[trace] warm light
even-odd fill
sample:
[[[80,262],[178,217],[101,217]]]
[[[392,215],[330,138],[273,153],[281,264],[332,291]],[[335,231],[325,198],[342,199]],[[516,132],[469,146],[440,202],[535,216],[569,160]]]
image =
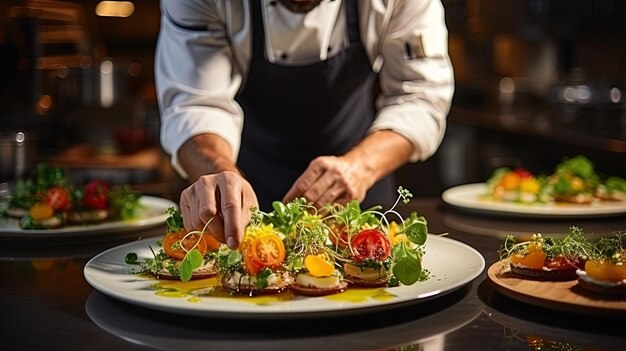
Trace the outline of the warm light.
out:
[[[102,107],[108,108],[112,106],[114,101],[114,79],[113,75],[114,71],[114,67],[113,63],[110,59],[106,59],[101,62],[100,68],[100,102]]]
[[[95,11],[98,16],[109,17],[128,17],[132,15],[134,11],[134,3],[127,1],[102,1],[97,4]]]

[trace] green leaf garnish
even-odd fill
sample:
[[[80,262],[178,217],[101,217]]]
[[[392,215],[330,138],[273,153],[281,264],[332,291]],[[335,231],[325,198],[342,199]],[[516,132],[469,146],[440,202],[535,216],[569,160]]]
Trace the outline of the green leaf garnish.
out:
[[[125,257],[125,262],[128,264],[136,264],[137,262],[138,257],[136,253],[132,252],[128,253],[127,254]]]
[[[183,281],[189,281],[191,278],[194,270],[202,265],[204,261],[201,253],[196,249],[192,249],[187,253],[182,261],[180,271],[180,279]]]

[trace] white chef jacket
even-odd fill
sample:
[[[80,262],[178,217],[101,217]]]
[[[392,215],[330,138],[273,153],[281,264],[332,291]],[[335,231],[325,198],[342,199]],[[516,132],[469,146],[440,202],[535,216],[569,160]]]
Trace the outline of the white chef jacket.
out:
[[[177,150],[192,136],[207,133],[219,135],[229,143],[236,160],[239,150],[244,119],[244,112],[234,99],[244,84],[252,52],[251,11],[248,0],[161,0],[162,15],[155,62],[155,76],[161,119],[161,145],[171,157],[172,165],[183,178],[187,176],[177,160]],[[379,74],[380,93],[376,101],[377,115],[368,131],[391,130],[405,136],[414,146],[411,162],[426,159],[436,151],[443,138],[454,88],[453,70],[447,51],[447,33],[443,7],[440,0],[359,0],[358,6],[361,38],[373,70]],[[325,0],[313,10],[305,14],[292,13],[274,0],[257,0],[262,3],[267,58],[270,63],[295,66],[320,62],[340,52],[349,44],[342,0]]]

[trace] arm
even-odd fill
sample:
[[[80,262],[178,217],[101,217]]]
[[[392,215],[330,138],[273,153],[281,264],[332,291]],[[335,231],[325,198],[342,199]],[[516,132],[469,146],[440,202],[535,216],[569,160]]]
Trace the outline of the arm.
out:
[[[161,26],[156,50],[155,69],[155,78],[161,118],[161,143],[165,151],[171,155],[172,165],[182,177],[187,178],[187,170],[179,161],[179,150],[186,141],[197,135],[210,133],[220,137],[228,144],[231,153],[230,158],[235,160],[239,148],[241,131],[243,126],[243,112],[233,98],[240,86],[242,75],[234,64],[232,55],[225,31],[222,17],[216,1],[189,1],[163,0]]]
[[[378,115],[369,131],[392,130],[406,137],[414,146],[409,162],[414,162],[426,159],[435,153],[443,138],[446,127],[446,119],[451,103],[454,90],[454,79],[452,66],[448,56],[447,33],[443,6],[439,0],[396,0],[393,10],[386,33],[382,38],[381,54],[383,59],[383,64],[379,73],[381,93],[377,100]]]
[[[237,248],[250,217],[250,206],[258,206],[256,197],[250,185],[235,168],[235,161],[239,146],[242,127],[242,111],[233,98],[240,85],[241,75],[234,64],[222,21],[215,1],[189,1],[163,0],[161,28],[157,47],[155,68],[158,98],[161,112],[161,140],[163,148],[171,155],[173,167],[184,177],[193,183],[180,194],[180,206],[186,230],[203,230],[206,226],[212,235],[232,248]]]
[[[363,200],[368,189],[376,182],[406,163],[426,159],[436,151],[443,137],[453,92],[453,71],[447,52],[447,37],[442,4],[438,1],[397,0],[394,8],[386,11],[393,11],[385,36],[376,43],[381,42],[383,65],[380,74],[381,94],[377,101],[378,114],[367,135],[357,146],[341,157],[324,156],[313,160],[307,169],[296,181],[283,200],[287,201],[302,195],[319,207],[332,202],[346,202],[353,199]],[[371,41],[365,44],[369,47],[375,45]]]

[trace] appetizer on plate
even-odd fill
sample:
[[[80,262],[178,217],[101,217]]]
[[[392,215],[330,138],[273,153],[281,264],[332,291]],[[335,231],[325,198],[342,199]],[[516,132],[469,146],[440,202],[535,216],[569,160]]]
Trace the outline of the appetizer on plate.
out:
[[[598,185],[595,196],[600,199],[604,201],[626,201],[626,179],[619,177],[613,176],[608,178]]]
[[[7,209],[5,215],[20,218],[20,228],[25,229],[47,229],[60,228],[66,225],[80,225],[97,223],[110,220],[122,220],[134,218],[139,205],[140,194],[127,186],[113,186],[102,180],[93,180],[83,185],[72,184],[63,168],[50,166],[45,164],[39,164],[32,175],[28,178],[17,181],[11,189]]]
[[[555,171],[549,176],[548,181],[550,188],[550,193],[555,201],[580,204],[589,204],[595,199],[595,195],[600,184],[600,177],[595,171],[593,163],[585,156],[579,155],[572,158],[564,158],[562,162],[555,167]]]
[[[594,245],[595,249],[590,257],[586,262],[583,269],[577,270],[578,278],[578,285],[584,289],[598,294],[616,297],[626,297],[626,250],[623,243],[626,239],[626,233],[619,233],[614,236],[602,238]]]
[[[521,167],[512,168],[502,167],[495,169],[486,182],[487,190],[480,198],[497,201],[524,204],[545,204],[562,203],[587,205],[603,201],[626,201],[626,180],[616,176],[605,177],[595,170],[593,163],[585,155],[578,155],[574,157],[565,157],[548,176],[532,174],[528,169]]]
[[[287,252],[286,267],[296,278],[290,288],[293,293],[306,296],[321,296],[345,291],[348,285],[338,268],[337,257],[328,244],[327,237],[330,229],[322,217],[317,214],[317,210],[301,198],[286,204],[279,202],[273,202],[274,210],[267,216],[267,220],[277,227],[286,234],[285,241]]]
[[[496,169],[487,181],[488,192],[488,196],[492,199],[499,201],[525,203],[548,202],[550,199],[546,191],[546,178],[543,176],[536,176],[525,168],[519,167],[513,169],[506,167],[501,167]]]
[[[428,234],[426,219],[412,212],[405,220],[394,208],[401,199],[406,203],[412,195],[400,187],[398,200],[392,208],[384,212],[377,206],[363,211],[357,201],[352,201],[345,205],[335,204],[318,209],[301,197],[287,203],[275,201],[271,212],[265,213],[256,208],[252,209],[251,221],[246,227],[242,241],[238,249],[232,250],[225,245],[215,242],[206,231],[184,232],[180,212],[171,209],[167,223],[168,231],[160,244],[162,248],[157,252],[153,251],[153,257],[138,263],[136,254],[128,253],[126,262],[140,264],[141,270],[133,273],[149,274],[159,279],[175,279],[188,280],[217,274],[219,283],[225,289],[234,294],[251,296],[263,294],[273,294],[288,290],[297,295],[310,296],[319,296],[343,292],[351,286],[374,287],[409,285],[429,279],[429,271],[421,266]],[[394,215],[400,222],[389,220]]]
[[[401,187],[398,190],[399,196],[395,205],[390,209],[384,212],[378,207],[362,210],[356,201],[351,202],[344,206],[338,205],[331,206],[326,209],[330,214],[324,219],[329,225],[329,239],[331,246],[342,265],[341,269],[345,278],[352,286],[369,287],[396,286],[401,284],[408,285],[428,279],[428,271],[422,268],[421,264],[428,232],[426,219],[413,212],[406,219],[393,209],[400,200],[408,202],[412,194]],[[390,215],[399,218],[400,224],[389,220]]]
[[[500,250],[500,259],[509,267],[511,272],[522,277],[531,279],[555,281],[575,280],[577,276],[576,271],[584,266],[585,262],[593,251],[593,246],[580,228],[572,226],[565,237],[558,239],[552,237],[544,236],[540,233],[536,233],[531,236],[531,240],[521,242],[517,242],[512,235],[508,235]]]
[[[179,211],[170,206],[168,210],[169,216],[166,221],[166,232],[162,240],[158,242],[160,248],[156,251],[151,248],[154,257],[146,259],[142,262],[138,262],[136,253],[127,253],[126,262],[130,264],[139,264],[141,269],[132,273],[151,275],[158,279],[180,280],[185,281],[212,277],[218,275],[217,255],[221,244],[214,239],[212,235],[199,231],[185,232],[183,224],[183,220]]]
[[[238,250],[222,250],[219,257],[220,279],[222,286],[232,292],[239,294],[246,294],[251,296],[261,294],[279,293],[287,289],[293,284],[294,280],[292,273],[283,266],[286,256],[286,252],[282,233],[278,232],[271,224],[265,224],[254,222],[246,227],[243,239]]]

